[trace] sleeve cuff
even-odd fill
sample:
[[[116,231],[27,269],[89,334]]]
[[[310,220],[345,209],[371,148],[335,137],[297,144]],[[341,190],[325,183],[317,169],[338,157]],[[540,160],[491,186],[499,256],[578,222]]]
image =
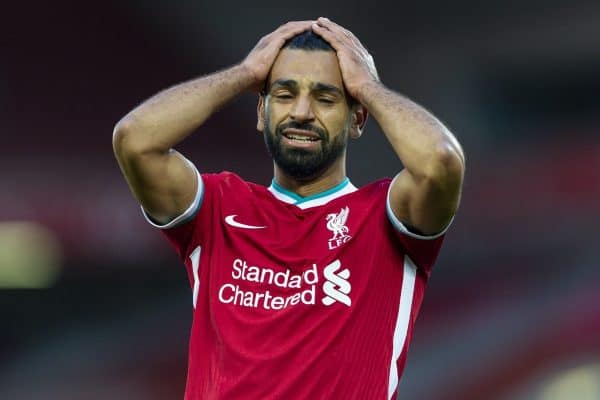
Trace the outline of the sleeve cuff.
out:
[[[194,200],[184,212],[167,223],[162,225],[155,222],[148,214],[145,209],[141,206],[142,213],[147,222],[155,228],[164,229],[169,229],[179,225],[181,225],[192,220],[200,208],[203,199],[204,191],[204,184],[201,176],[194,165],[190,162],[196,173],[198,181],[197,190]]]
[[[447,231],[453,221],[454,216],[441,232],[431,235],[420,235],[410,231],[397,217],[392,210],[390,202],[390,194],[391,188],[395,180],[398,175],[396,176],[389,186],[386,198],[386,209],[388,218],[394,227],[399,232],[415,239],[424,240],[431,240],[436,239],[444,235]]]

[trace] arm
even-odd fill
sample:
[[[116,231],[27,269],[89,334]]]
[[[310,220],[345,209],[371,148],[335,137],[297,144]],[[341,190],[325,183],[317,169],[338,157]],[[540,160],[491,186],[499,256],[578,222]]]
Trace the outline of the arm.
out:
[[[310,29],[310,21],[289,22],[262,38],[241,64],[220,72],[174,86],[150,98],[130,112],[116,124],[113,134],[113,147],[116,158],[133,194],[148,213],[159,223],[165,223],[182,213],[193,201],[197,189],[197,180],[195,168],[178,152],[172,148],[189,135],[222,106],[246,90],[258,88],[265,79],[281,47],[287,39],[305,30]]]
[[[352,33],[326,19],[319,19],[317,24],[313,24],[313,30],[324,37],[336,49],[345,85],[349,93],[368,109],[378,123],[405,167],[398,175],[390,188],[390,205],[393,212],[400,221],[426,235],[436,234],[448,225],[458,206],[464,171],[464,157],[461,147],[455,138],[445,126],[426,110],[410,100],[389,90],[379,81],[372,58]]]
[[[448,129],[426,110],[408,99],[391,91],[378,82],[362,85],[358,98],[361,103],[365,105],[377,121],[393,148],[405,167],[394,180],[390,189],[390,205],[393,212],[400,221],[426,235],[438,233],[445,228],[452,218],[458,206],[464,171],[464,158],[460,145]]]
[[[180,142],[198,127],[217,109],[245,89],[249,80],[246,72],[240,65],[224,71],[172,87],[154,96],[133,110],[117,123],[113,135],[113,149],[121,169],[135,197],[154,220],[162,224],[167,222],[183,212],[192,202],[198,189],[196,173],[192,165],[172,147]]]

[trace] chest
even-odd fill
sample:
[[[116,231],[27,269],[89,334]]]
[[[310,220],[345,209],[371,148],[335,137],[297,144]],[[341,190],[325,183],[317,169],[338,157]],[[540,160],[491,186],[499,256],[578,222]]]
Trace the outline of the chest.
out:
[[[343,310],[352,306],[369,289],[396,289],[400,269],[397,260],[398,254],[384,234],[385,214],[381,208],[350,201],[340,201],[320,207],[304,210],[293,205],[267,204],[237,199],[237,201],[225,202],[215,209],[211,237],[207,247],[203,252],[203,278],[212,297],[218,300],[219,306],[240,307],[251,313],[261,313],[313,307],[322,310]]]

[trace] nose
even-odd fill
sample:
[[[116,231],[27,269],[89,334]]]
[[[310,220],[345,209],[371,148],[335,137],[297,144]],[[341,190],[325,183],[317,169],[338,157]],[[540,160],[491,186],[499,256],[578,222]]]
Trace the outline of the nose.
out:
[[[292,120],[299,121],[310,121],[314,120],[314,116],[311,103],[309,96],[305,95],[303,96],[301,95],[296,98],[296,100],[290,112],[290,116]]]

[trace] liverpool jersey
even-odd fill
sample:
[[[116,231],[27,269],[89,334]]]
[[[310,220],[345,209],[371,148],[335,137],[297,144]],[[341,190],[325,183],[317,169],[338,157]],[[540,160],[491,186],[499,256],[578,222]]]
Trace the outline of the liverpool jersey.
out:
[[[193,319],[189,347],[188,371],[185,400],[216,399],[393,399],[406,361],[407,350],[428,277],[443,240],[443,234],[425,237],[409,232],[390,210],[388,196],[390,179],[380,180],[359,189],[346,180],[330,190],[304,198],[281,187],[274,181],[269,188],[245,181],[233,173],[198,174],[198,190],[194,202],[183,214],[166,225],[159,227],[185,264],[192,292]]]

